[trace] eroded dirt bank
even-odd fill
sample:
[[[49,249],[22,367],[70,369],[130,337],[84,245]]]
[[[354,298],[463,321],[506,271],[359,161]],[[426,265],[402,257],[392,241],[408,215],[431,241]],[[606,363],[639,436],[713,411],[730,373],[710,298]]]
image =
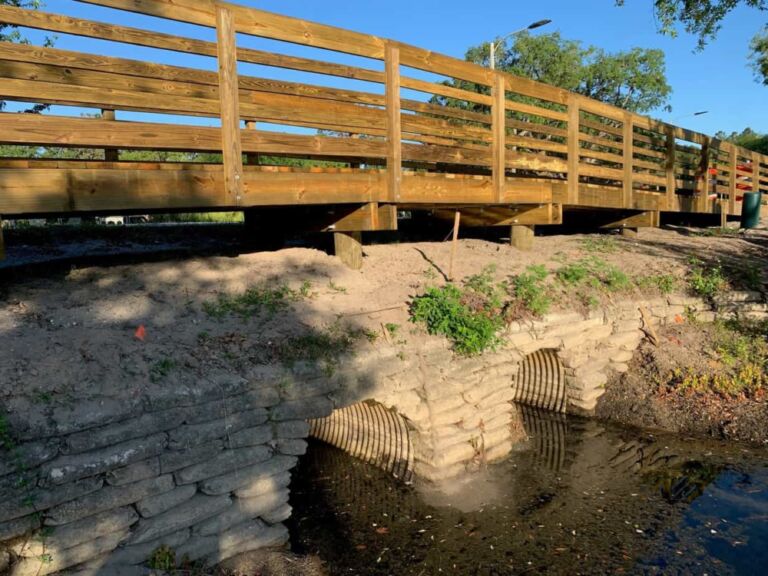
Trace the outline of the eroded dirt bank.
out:
[[[742,325],[734,322],[725,324],[692,323],[669,326],[659,332],[660,343],[657,347],[648,341],[643,343],[632,361],[628,373],[614,377],[607,387],[605,395],[599,400],[596,411],[598,417],[641,428],[662,430],[688,435],[704,436],[768,445],[768,405],[766,401],[765,356],[765,323]]]

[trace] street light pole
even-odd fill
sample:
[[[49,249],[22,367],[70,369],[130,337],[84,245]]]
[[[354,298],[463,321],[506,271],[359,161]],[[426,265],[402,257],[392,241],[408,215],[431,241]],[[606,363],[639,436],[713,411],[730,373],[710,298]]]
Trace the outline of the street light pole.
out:
[[[490,68],[495,71],[496,68],[496,53],[499,48],[504,45],[507,39],[520,33],[547,25],[553,21],[549,19],[545,19],[533,23],[526,27],[519,30],[517,30],[506,35],[497,41],[492,41],[490,45]]]

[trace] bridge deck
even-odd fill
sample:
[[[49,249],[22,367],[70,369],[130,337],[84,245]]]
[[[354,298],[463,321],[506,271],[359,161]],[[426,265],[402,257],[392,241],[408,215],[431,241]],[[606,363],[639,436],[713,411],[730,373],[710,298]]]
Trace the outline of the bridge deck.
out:
[[[14,7],[0,7],[0,23],[217,59],[218,71],[26,45],[0,43],[0,99],[57,105],[56,114],[0,114],[0,144],[91,149],[90,160],[0,159],[0,214],[6,217],[100,212],[240,209],[263,206],[350,205],[350,213],[335,229],[366,230],[396,227],[396,207],[472,207],[479,224],[561,223],[563,207],[622,210],[639,214],[670,212],[739,214],[743,192],[768,191],[768,158],[713,138],[632,113],[553,87],[393,41],[212,0],[77,0],[121,11],[125,10],[216,29],[217,43]],[[120,154],[125,150],[174,151],[221,154],[221,163],[128,162]],[[332,61],[287,55],[274,47],[308,46]],[[160,122],[116,120],[115,110],[163,115]],[[311,160],[300,168],[264,166],[265,156]],[[244,47],[242,37],[268,38],[270,51]],[[82,107],[104,111],[100,118],[73,116]],[[188,117],[211,119],[221,127],[191,125]],[[264,78],[240,73],[244,65],[257,65]],[[346,54],[370,61],[370,67],[349,65]],[[305,80],[287,81],[279,68]]]

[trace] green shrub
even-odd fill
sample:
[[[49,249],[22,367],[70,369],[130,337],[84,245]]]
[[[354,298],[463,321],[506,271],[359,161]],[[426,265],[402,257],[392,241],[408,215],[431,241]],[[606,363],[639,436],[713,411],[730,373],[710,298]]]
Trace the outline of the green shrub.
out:
[[[545,267],[541,265],[534,265],[526,268],[525,272],[512,277],[511,282],[511,291],[513,297],[520,307],[528,311],[535,316],[542,316],[548,312],[552,304],[552,299],[549,288],[546,282],[549,274]]]
[[[493,286],[488,272],[468,279],[463,290],[454,284],[448,284],[442,287],[429,287],[424,294],[413,299],[410,308],[411,322],[424,324],[429,334],[440,334],[445,336],[451,341],[456,352],[462,355],[471,356],[480,354],[486,350],[495,348],[501,341],[497,334],[504,324],[501,312],[501,304],[498,287]]]
[[[720,265],[710,266],[705,266],[699,259],[692,259],[690,263],[691,267],[688,278],[688,283],[692,292],[702,297],[711,299],[719,293],[727,288],[728,284],[727,280]]]

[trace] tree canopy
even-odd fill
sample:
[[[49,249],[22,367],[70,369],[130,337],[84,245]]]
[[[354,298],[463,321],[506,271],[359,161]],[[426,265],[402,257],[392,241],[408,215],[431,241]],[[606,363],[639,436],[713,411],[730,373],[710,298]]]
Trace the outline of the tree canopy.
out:
[[[719,139],[728,141],[744,148],[768,155],[768,134],[761,134],[749,128],[745,128],[742,132],[733,132],[730,134],[723,132],[718,132],[715,136]]]
[[[678,24],[681,24],[686,32],[698,36],[698,49],[703,49],[707,43],[716,37],[726,16],[739,6],[751,7],[763,11],[768,10],[768,0],[653,0],[654,11],[662,33],[676,37]],[[750,60],[759,81],[768,86],[768,25],[752,39]],[[616,0],[617,5],[623,6],[626,0]]]
[[[560,87],[635,112],[645,112],[663,107],[667,104],[672,90],[667,81],[665,71],[665,58],[662,51],[637,48],[624,52],[610,53],[593,46],[584,46],[581,42],[565,39],[558,33],[533,36],[525,33],[516,36],[514,41],[498,51],[497,68],[513,74]],[[490,54],[490,45],[486,43],[469,49],[466,54],[466,60],[488,66]]]

